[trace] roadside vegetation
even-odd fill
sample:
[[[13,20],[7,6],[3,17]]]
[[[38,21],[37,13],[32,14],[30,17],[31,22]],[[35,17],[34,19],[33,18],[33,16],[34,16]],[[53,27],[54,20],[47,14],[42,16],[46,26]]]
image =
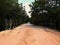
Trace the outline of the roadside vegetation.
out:
[[[22,3],[20,4],[18,4],[18,0],[0,0],[0,31],[8,29],[12,29],[18,26],[19,25],[23,24],[28,22],[27,18],[28,19],[27,13],[26,15],[25,6],[24,8]]]
[[[35,25],[42,26],[50,28],[55,29],[59,31],[60,31],[60,0],[34,0],[36,1],[29,5],[31,8],[30,14],[31,13],[30,23]]]
[[[33,2],[31,2],[33,3],[29,5],[31,9],[32,10],[28,13],[31,13],[31,18],[29,18],[25,10],[25,5],[24,7],[22,3],[20,4],[19,5],[18,0],[0,0],[0,31],[7,30],[8,29],[12,29],[22,24],[29,22],[32,24],[39,26],[43,26],[49,28],[56,29],[54,30],[60,31],[60,0],[36,0]]]

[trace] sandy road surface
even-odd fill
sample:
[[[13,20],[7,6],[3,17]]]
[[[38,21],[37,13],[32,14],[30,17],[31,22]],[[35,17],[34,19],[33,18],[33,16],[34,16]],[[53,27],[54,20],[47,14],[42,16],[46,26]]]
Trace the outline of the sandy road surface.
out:
[[[8,30],[1,32],[0,33],[0,45],[60,45],[60,32],[54,31],[50,29],[39,27],[34,26],[30,24],[24,24],[12,30]]]

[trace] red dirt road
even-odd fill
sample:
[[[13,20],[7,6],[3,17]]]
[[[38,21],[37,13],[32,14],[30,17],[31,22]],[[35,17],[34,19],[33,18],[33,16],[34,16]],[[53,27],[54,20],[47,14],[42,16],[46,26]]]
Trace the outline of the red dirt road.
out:
[[[60,32],[54,31],[51,29],[44,28],[40,27],[38,27],[28,24],[24,24],[12,30],[8,30],[1,32],[0,33],[0,45],[60,45]]]

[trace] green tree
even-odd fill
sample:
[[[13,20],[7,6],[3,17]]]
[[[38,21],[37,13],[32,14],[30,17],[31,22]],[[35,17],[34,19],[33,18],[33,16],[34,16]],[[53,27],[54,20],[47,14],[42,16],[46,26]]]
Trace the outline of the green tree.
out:
[[[60,18],[60,15],[59,17],[60,13],[60,1],[58,0],[34,0],[36,1],[31,4],[33,5],[29,5],[31,8],[31,19],[30,17],[31,21],[29,21],[33,24],[38,25],[42,25],[43,26],[52,28],[57,29],[60,27],[60,20],[59,22]]]
[[[28,17],[25,10],[22,5],[23,4],[18,4],[18,0],[0,0],[0,30],[10,29],[14,28],[19,25],[24,23],[28,22],[27,19],[28,21]],[[1,7],[1,5],[2,5],[2,6]]]

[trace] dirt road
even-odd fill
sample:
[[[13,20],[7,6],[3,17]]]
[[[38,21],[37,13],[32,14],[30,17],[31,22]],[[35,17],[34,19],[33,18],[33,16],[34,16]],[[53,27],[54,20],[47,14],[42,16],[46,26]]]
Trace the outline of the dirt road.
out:
[[[1,32],[0,33],[0,45],[60,45],[60,32],[54,31],[51,29],[49,29],[41,27],[37,27],[30,24],[24,24],[12,30],[8,30]]]

